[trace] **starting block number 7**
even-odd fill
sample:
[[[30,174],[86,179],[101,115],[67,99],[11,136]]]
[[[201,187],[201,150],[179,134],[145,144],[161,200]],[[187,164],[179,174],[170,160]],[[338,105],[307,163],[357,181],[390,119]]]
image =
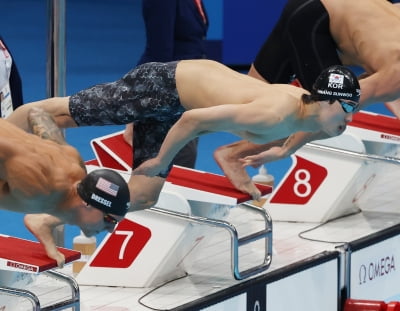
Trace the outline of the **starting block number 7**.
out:
[[[102,267],[125,268],[131,266],[133,262],[142,250],[151,237],[151,232],[148,228],[127,219],[125,219],[119,223],[115,231],[111,235],[93,259],[89,266],[94,267]]]
[[[277,191],[270,199],[270,203],[283,204],[295,204],[304,205],[308,202],[324,181],[327,175],[327,170],[323,167],[305,159],[297,155],[296,154],[293,158],[295,162],[291,170]]]
[[[121,260],[124,258],[124,254],[127,246],[131,238],[133,237],[134,233],[133,231],[117,230],[115,232],[116,235],[124,235],[125,237],[120,249],[118,259]]]

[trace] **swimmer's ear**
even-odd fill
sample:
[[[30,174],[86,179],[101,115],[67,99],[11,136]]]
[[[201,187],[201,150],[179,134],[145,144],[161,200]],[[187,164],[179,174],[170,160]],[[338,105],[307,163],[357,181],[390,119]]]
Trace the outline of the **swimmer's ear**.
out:
[[[82,201],[83,204],[85,209],[91,209],[94,207],[90,205],[84,201]]]
[[[82,205],[85,209],[89,209],[93,207],[89,204],[90,203],[85,202],[82,198],[81,203],[82,201]]]

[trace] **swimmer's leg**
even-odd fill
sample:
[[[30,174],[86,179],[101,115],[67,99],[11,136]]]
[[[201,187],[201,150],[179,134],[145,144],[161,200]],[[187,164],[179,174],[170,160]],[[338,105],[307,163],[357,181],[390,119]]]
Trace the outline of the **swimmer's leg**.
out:
[[[40,108],[34,107],[29,111],[28,116],[28,123],[32,133],[42,138],[42,139],[46,139],[51,140],[59,144],[63,145],[67,144],[60,128],[56,125],[55,121],[51,115]]]
[[[248,193],[256,199],[260,194],[259,191],[252,181],[246,170],[243,166],[239,159],[265,151],[274,146],[281,146],[285,140],[279,140],[268,144],[260,145],[254,144],[247,141],[243,140],[227,145],[221,146],[214,151],[214,158],[226,176],[237,189],[243,192]]]
[[[400,100],[398,99],[390,102],[386,102],[385,105],[388,110],[392,112],[399,120],[400,118]]]
[[[123,137],[125,142],[130,145],[132,146],[133,144],[133,138],[134,124],[132,123],[128,123],[130,124],[126,124],[125,129],[123,133]]]
[[[149,208],[153,206],[157,203],[159,195],[165,182],[165,178],[159,177],[160,176],[150,177],[142,175],[131,175],[128,185],[130,193],[130,207],[129,212],[141,210]]]

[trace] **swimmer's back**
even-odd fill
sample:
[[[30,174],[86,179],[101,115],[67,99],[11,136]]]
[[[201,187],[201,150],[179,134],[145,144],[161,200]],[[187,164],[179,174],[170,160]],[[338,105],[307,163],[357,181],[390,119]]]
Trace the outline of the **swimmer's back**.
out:
[[[187,61],[180,61],[177,66],[176,75],[176,82],[179,96],[182,104],[186,110],[228,104],[245,104],[253,101],[257,98],[275,94],[288,92],[294,94],[303,93],[304,90],[289,86],[281,86],[277,87],[264,82],[244,74],[239,73],[217,62],[209,60],[189,60]]]

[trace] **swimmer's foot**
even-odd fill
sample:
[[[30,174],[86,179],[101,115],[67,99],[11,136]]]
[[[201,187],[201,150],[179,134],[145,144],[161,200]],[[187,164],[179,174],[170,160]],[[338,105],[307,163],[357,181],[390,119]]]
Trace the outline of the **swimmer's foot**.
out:
[[[399,119],[400,119],[400,100],[398,99],[390,102],[386,102],[385,104],[386,108],[390,111]]]
[[[132,146],[133,142],[133,123],[132,123],[125,125],[125,129],[123,133],[123,138],[125,142],[131,146]]]
[[[238,159],[233,154],[228,146],[222,146],[215,150],[214,154],[214,158],[217,163],[220,167],[226,176],[234,186],[237,189],[243,192],[251,195],[254,200],[258,200],[261,196],[261,192],[259,190],[255,185],[248,174],[246,170]]]
[[[232,180],[231,182],[237,189],[245,193],[247,193],[251,195],[252,199],[257,201],[260,200],[261,196],[261,192],[260,191],[255,185],[250,178],[248,181],[237,183],[235,184]]]

